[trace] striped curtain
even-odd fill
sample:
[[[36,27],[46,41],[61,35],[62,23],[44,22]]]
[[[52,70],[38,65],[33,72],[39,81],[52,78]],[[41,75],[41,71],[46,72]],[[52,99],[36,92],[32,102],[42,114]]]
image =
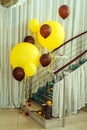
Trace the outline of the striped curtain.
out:
[[[65,111],[66,115],[77,114],[78,110],[79,110],[83,107],[85,107],[85,103],[87,103],[87,79],[86,81],[87,77],[87,63],[84,64],[80,67],[74,71],[65,75],[65,82],[64,79],[60,81],[55,83],[53,89],[53,99],[52,114],[55,117],[62,117],[63,113],[63,107],[64,99],[63,95],[63,93],[64,95],[63,90],[65,86]]]
[[[12,6],[8,8],[4,7],[1,4],[0,7],[0,106],[1,108],[12,107],[17,107],[20,105],[20,101],[24,99],[24,89],[26,85],[25,81],[18,83],[14,78],[13,80],[12,74],[11,65],[10,67],[9,58],[10,52],[13,46],[18,43],[22,41],[26,35],[31,34],[34,36],[30,31],[28,28],[28,21],[32,19],[33,18],[38,19],[40,22],[41,23],[48,20],[55,20],[61,23],[65,29],[66,35],[66,40],[77,34],[87,30],[87,19],[86,15],[87,9],[87,0],[72,0],[74,1],[66,0],[18,0],[18,2]],[[70,14],[68,18],[64,20],[59,16],[58,12],[58,8],[64,4],[65,4],[69,6],[70,10]],[[68,45],[68,48],[72,49],[73,43],[72,43]],[[45,51],[45,49],[43,49],[40,47],[39,47],[42,53],[46,52]],[[61,52],[64,51],[64,47],[61,51],[60,49]]]
[[[12,71],[9,60],[10,52],[13,46],[18,43],[21,42],[26,35],[27,33],[27,1],[23,0],[21,1],[20,1],[15,5],[12,6],[8,8],[6,8],[2,6],[0,8],[0,106],[1,108],[12,107],[18,107],[20,103],[21,99],[22,101],[24,97],[24,90],[25,82],[18,83],[17,81],[13,79],[12,75]]]

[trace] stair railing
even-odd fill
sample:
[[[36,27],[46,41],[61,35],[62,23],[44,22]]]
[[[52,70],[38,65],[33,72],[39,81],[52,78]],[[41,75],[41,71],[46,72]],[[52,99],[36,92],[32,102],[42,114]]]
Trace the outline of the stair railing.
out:
[[[53,74],[56,74],[61,71],[65,69],[67,66],[71,65],[71,63],[72,63],[82,56],[87,53],[87,50],[86,50],[80,54],[73,59],[69,62],[60,68],[54,71]]]
[[[61,67],[57,69],[53,72],[53,74],[57,74],[62,71],[67,67],[72,64],[72,63],[80,58],[84,55],[87,54],[87,48],[85,48],[85,50],[81,52],[81,53],[76,56],[71,60],[67,63],[65,64]],[[65,95],[66,91],[64,90],[66,90],[65,85],[65,75],[64,77],[64,83],[63,96],[63,107],[62,120],[62,127],[66,126],[65,125]],[[67,41],[59,47],[54,50],[53,52],[54,52],[63,46],[77,38],[87,33],[87,31],[84,32],[74,37]]]
[[[31,92],[34,92],[38,90],[38,88],[46,85],[46,82],[51,81],[51,79],[54,77],[50,75],[52,74],[48,72],[48,69],[52,71],[53,74],[57,74],[57,73],[62,71],[64,68],[68,67],[71,63],[78,62],[79,58],[85,55],[87,51],[86,47],[87,45],[86,46],[87,38],[87,31],[84,32],[70,39],[65,42],[59,47],[57,48],[53,51],[52,52],[51,54],[55,56],[55,55],[59,55],[61,51],[63,53],[64,50],[66,52],[64,52],[65,54],[63,55],[67,55],[69,57],[68,60],[65,60],[64,63],[57,66],[55,64],[54,60],[51,61],[51,63],[48,68],[42,67],[40,66],[38,69],[37,74],[33,77],[32,78],[32,89],[33,91]],[[77,53],[74,53],[75,52]]]
[[[77,38],[87,33],[87,31],[85,31],[73,37],[65,42],[60,46],[51,52],[54,52],[63,46],[64,46],[70,42],[71,41],[72,41]]]
[[[86,47],[85,49],[86,43],[85,46],[83,44],[76,49],[81,48],[84,46],[84,50],[83,50],[76,55],[77,56],[73,55],[69,61],[60,67],[56,69],[55,70],[53,73],[56,74],[63,70],[70,65],[75,61],[82,57],[82,56],[86,54],[87,50]],[[70,39],[65,42],[60,46],[53,51],[53,53],[54,53],[60,49],[64,46],[67,45],[72,41],[73,41],[78,38],[82,36],[87,33],[87,31],[86,31],[82,33],[81,33],[78,35]],[[85,39],[80,40],[82,41],[78,41],[81,42]],[[73,51],[74,51],[74,50],[73,49]],[[76,50],[75,49],[75,51],[76,51]],[[71,53],[72,53],[72,52],[71,51]]]

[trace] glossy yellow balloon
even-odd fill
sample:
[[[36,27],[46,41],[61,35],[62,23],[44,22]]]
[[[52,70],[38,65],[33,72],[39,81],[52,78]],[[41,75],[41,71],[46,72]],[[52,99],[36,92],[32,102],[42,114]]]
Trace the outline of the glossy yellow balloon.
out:
[[[42,47],[49,49],[47,50],[52,51],[58,47],[64,42],[65,36],[65,31],[63,27],[59,22],[53,21],[48,21],[42,24],[48,24],[51,28],[52,30],[50,35],[46,38],[42,37],[40,33],[40,29],[39,27],[38,36],[38,40],[41,46],[44,46]]]
[[[23,43],[16,44],[12,49],[10,55],[10,62],[13,68],[17,67],[21,67],[24,68],[24,66],[28,63],[34,63],[37,67],[39,65],[40,53],[37,47],[34,45],[30,43],[21,42]]]
[[[25,74],[27,77],[32,76],[36,73],[36,67],[34,63],[29,63],[27,64],[26,64],[24,68]]]
[[[28,25],[30,30],[33,32],[37,32],[40,25],[39,21],[35,19],[33,19],[29,21],[29,25]]]

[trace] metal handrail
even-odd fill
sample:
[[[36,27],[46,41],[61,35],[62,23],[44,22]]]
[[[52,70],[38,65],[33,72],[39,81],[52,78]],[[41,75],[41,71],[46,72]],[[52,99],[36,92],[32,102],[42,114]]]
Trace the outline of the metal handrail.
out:
[[[56,74],[61,71],[75,61],[87,52],[87,50],[86,50],[80,54],[73,59],[69,62],[60,68],[59,68],[52,73]],[[83,32],[78,35],[77,35],[74,37],[70,39],[65,42],[60,46],[51,52],[54,52],[63,46],[67,44],[71,41],[72,41],[77,38],[87,33],[87,31],[85,31]]]
[[[82,56],[87,53],[87,49],[81,53],[70,61],[66,64],[60,68],[54,71],[53,74],[56,74],[61,71],[67,67],[72,63]],[[62,127],[66,126],[65,125],[65,99],[66,101],[65,97],[66,99],[65,94],[65,89],[66,91],[65,84],[65,76],[64,79],[64,83],[63,96],[63,109],[62,122]],[[65,42],[63,43],[65,44],[63,44],[57,48],[52,52],[55,52],[57,50],[71,41],[81,36],[86,33],[87,33],[87,31],[84,32],[76,36]]]
[[[54,71],[53,73],[56,74],[68,66],[75,61],[86,53],[87,53],[87,50],[86,50],[80,54],[73,59],[69,62],[60,68]]]
[[[54,52],[63,46],[67,44],[71,41],[72,41],[77,38],[87,33],[87,31],[85,31],[73,37],[65,42],[64,43],[54,50],[51,52]]]

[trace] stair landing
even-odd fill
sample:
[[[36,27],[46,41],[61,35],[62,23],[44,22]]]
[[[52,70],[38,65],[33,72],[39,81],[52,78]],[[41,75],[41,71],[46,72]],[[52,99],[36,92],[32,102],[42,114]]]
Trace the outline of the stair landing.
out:
[[[39,112],[41,110],[41,106],[33,102],[31,102],[31,106],[28,106],[28,105],[27,101],[24,105],[24,103],[21,103],[21,108],[25,113],[28,112],[29,113],[29,117],[31,117],[33,119],[44,128],[60,127],[64,126],[63,125],[62,123],[63,119],[62,118],[58,118],[52,117],[52,118],[48,120],[46,119],[42,116],[38,114],[38,110]],[[80,122],[85,121],[87,121],[87,112],[85,112],[81,110],[77,113],[79,114],[74,114],[70,116],[66,116],[65,119],[65,125],[72,123]]]

